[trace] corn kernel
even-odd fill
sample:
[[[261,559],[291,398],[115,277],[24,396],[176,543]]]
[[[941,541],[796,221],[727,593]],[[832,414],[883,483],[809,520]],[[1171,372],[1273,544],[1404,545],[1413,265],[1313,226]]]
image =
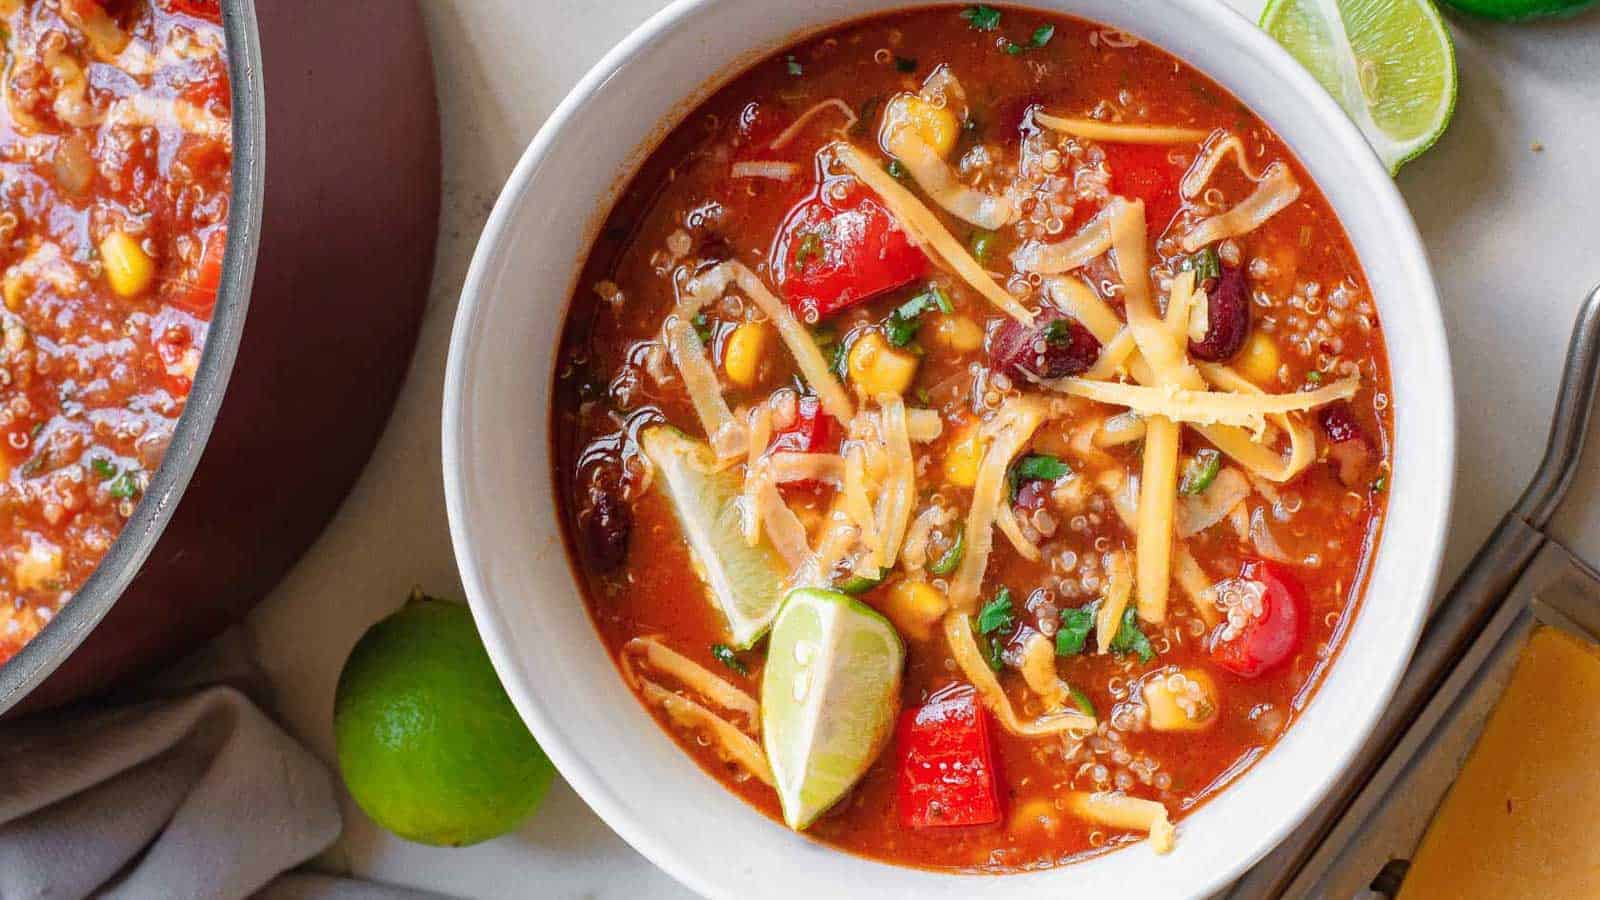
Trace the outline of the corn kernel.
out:
[[[954,147],[958,138],[960,125],[953,113],[946,109],[938,107],[921,97],[910,94],[900,94],[890,102],[886,118],[888,122],[903,121],[915,129],[919,137],[941,157],[948,155]]]
[[[1150,727],[1158,731],[1198,731],[1211,727],[1217,719],[1218,705],[1214,682],[1208,674],[1198,669],[1182,669],[1174,672],[1163,672],[1150,676],[1143,685],[1142,692],[1148,710]]]
[[[1248,339],[1238,361],[1237,368],[1250,380],[1263,387],[1269,387],[1277,383],[1280,358],[1278,349],[1271,337],[1257,330]]]
[[[1016,805],[1008,822],[1008,830],[1013,834],[1025,834],[1031,832],[1042,831],[1048,834],[1054,834],[1059,828],[1063,817],[1061,811],[1056,808],[1053,800],[1047,797],[1033,797]]]
[[[15,565],[13,575],[15,586],[20,590],[30,590],[47,587],[61,578],[63,570],[63,553],[61,547],[37,537],[30,537],[28,548]]]
[[[930,640],[935,627],[948,609],[949,603],[946,595],[928,583],[919,581],[902,580],[894,583],[886,590],[883,612],[902,633],[922,641]]]
[[[0,292],[7,308],[18,312],[32,287],[33,278],[14,270],[5,275],[0,284]]]
[[[974,352],[982,346],[984,335],[982,328],[972,319],[964,315],[951,314],[938,316],[934,322],[932,340],[936,346],[960,353]]]
[[[919,363],[915,355],[891,347],[879,332],[872,331],[853,341],[848,354],[847,367],[851,381],[869,396],[888,394],[902,395],[909,389],[915,377]]]
[[[736,385],[747,388],[755,385],[759,379],[761,365],[770,344],[770,331],[763,323],[748,322],[738,326],[728,337],[723,349],[723,365],[728,378]]]
[[[961,427],[952,437],[943,457],[943,470],[945,481],[956,487],[974,487],[985,448],[979,434],[977,423],[971,422]]]
[[[145,291],[154,279],[155,263],[133,238],[121,231],[114,231],[103,240],[99,249],[108,279],[113,290],[119,295],[125,297],[134,297]]]

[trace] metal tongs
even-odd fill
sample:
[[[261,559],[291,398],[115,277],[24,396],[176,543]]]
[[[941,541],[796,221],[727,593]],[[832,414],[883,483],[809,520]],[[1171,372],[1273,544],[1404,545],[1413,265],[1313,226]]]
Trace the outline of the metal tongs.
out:
[[[1574,327],[1545,454],[1534,478],[1454,584],[1434,608],[1409,667],[1373,733],[1328,797],[1282,844],[1241,878],[1225,896],[1236,899],[1317,897],[1318,886],[1393,796],[1405,794],[1408,775],[1451,722],[1453,712],[1491,658],[1504,655],[1510,642],[1530,628],[1534,619],[1582,634],[1590,641],[1600,641],[1600,574],[1544,533],[1578,470],[1600,373],[1600,289],[1599,285],[1585,298]],[[1395,860],[1362,877],[1373,879],[1368,897],[1395,893],[1406,870],[1405,860]]]

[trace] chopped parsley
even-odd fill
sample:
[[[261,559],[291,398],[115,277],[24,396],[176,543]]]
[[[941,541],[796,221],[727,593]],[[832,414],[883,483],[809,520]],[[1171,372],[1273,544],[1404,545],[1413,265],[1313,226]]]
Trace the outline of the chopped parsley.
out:
[[[785,57],[785,65],[787,73],[792,76],[799,76],[803,74],[803,67],[792,54]]]
[[[741,675],[749,675],[749,669],[745,662],[739,658],[731,648],[721,643],[711,645],[711,652],[714,658],[733,671]]]
[[[984,635],[990,635],[1010,629],[1014,623],[1014,613],[1011,594],[1009,588],[1002,586],[992,600],[981,609],[978,619],[978,631]]]
[[[1046,454],[1028,454],[1019,459],[1012,467],[1008,476],[1009,492],[1010,499],[1014,502],[1023,483],[1030,481],[1054,481],[1071,473],[1070,467],[1055,456]]]
[[[1014,56],[1022,56],[1026,51],[1043,49],[1053,37],[1055,28],[1052,24],[1036,28],[1026,44],[1020,44],[1008,39],[1003,39],[1001,47],[1008,54]]]
[[[1045,343],[1058,346],[1068,342],[1072,335],[1072,322],[1067,319],[1054,319],[1045,325],[1043,336]]]
[[[966,21],[972,29],[980,31],[992,31],[998,27],[1002,14],[994,8],[980,4],[964,9],[960,14],[960,18]]]
[[[1198,451],[1186,467],[1179,488],[1179,493],[1187,495],[1194,495],[1202,492],[1211,485],[1219,473],[1221,465],[1220,453],[1214,449],[1207,448]]]
[[[806,232],[801,235],[799,244],[795,253],[793,265],[795,270],[802,270],[812,259],[821,259],[826,255],[822,237],[818,232]]]
[[[103,481],[113,477],[118,473],[118,468],[109,461],[103,458],[96,458],[90,461],[90,467],[93,472],[99,479]]]
[[[916,71],[918,67],[917,59],[898,55],[894,57],[894,63],[896,70],[902,73],[911,73]]]
[[[1110,642],[1110,650],[1116,653],[1136,653],[1142,663],[1148,663],[1155,658],[1156,654],[1148,638],[1140,629],[1136,608],[1130,605],[1124,612],[1117,633]]]
[[[1322,372],[1318,370],[1312,370],[1305,375],[1307,383],[1314,385],[1320,385],[1324,377]]]
[[[1064,610],[1061,615],[1061,622],[1055,637],[1057,656],[1077,655],[1083,651],[1089,634],[1093,627],[1099,604],[1098,599],[1078,608]]]

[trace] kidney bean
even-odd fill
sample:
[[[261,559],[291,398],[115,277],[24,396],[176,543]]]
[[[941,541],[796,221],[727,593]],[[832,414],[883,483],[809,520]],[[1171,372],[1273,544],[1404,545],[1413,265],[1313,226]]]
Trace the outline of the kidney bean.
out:
[[[632,525],[631,511],[620,495],[620,474],[616,467],[603,465],[593,470],[586,493],[585,504],[578,516],[586,553],[592,565],[599,571],[609,571],[621,565],[626,559]]]
[[[1010,319],[990,334],[988,348],[991,368],[1016,380],[1049,379],[1080,374],[1094,364],[1101,350],[1100,342],[1079,322],[1056,312],[1047,310],[1041,312],[1031,327]]]
[[[1328,457],[1335,464],[1341,482],[1348,487],[1354,487],[1363,483],[1373,456],[1372,446],[1347,403],[1339,402],[1322,407],[1317,414],[1318,420],[1329,441]]]
[[[1223,265],[1219,278],[1210,281],[1206,286],[1207,308],[1207,329],[1203,341],[1189,341],[1189,351],[1195,358],[1211,362],[1222,362],[1230,359],[1240,351],[1249,335],[1251,320],[1250,300],[1243,268]]]

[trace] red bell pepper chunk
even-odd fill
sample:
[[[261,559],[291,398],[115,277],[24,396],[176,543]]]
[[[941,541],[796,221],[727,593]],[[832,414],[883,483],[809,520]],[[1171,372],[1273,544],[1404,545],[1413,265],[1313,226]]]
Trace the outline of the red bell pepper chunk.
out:
[[[913,245],[885,207],[867,190],[859,187],[836,200],[826,184],[791,210],[779,232],[772,254],[772,266],[780,292],[800,319],[812,323],[891,289],[902,286],[924,275],[929,264],[923,252]]]
[[[799,398],[795,420],[788,426],[776,432],[768,447],[768,452],[821,453],[836,453],[843,440],[843,428],[835,418],[823,411],[819,400],[816,396],[806,395]],[[823,485],[815,480],[803,480],[787,483],[785,487],[800,490],[815,490]]]
[[[1244,561],[1239,578],[1263,585],[1262,614],[1245,625],[1241,632],[1230,640],[1216,642],[1211,651],[1214,661],[1223,668],[1241,677],[1254,678],[1288,662],[1300,648],[1309,618],[1309,602],[1305,588],[1286,566],[1267,560],[1252,559]]]
[[[187,15],[217,23],[221,22],[220,0],[166,0],[165,5],[170,12]]]
[[[1102,148],[1110,171],[1112,192],[1124,197],[1144,201],[1147,229],[1150,235],[1158,236],[1165,231],[1180,207],[1179,185],[1185,169],[1168,159],[1169,148],[1158,145],[1106,144]]]
[[[219,228],[208,237],[198,268],[193,279],[180,282],[174,300],[175,304],[198,315],[209,316],[215,304],[226,245],[226,229]]]
[[[775,433],[768,448],[769,452],[783,451],[801,453],[835,453],[842,442],[843,429],[835,418],[823,411],[819,399],[811,395],[803,395],[798,400],[795,420],[785,428]]]
[[[987,710],[969,692],[932,702],[903,714],[898,725],[897,746],[899,761],[898,809],[902,824],[909,828],[986,825],[998,822],[1002,815],[1001,788]]]

